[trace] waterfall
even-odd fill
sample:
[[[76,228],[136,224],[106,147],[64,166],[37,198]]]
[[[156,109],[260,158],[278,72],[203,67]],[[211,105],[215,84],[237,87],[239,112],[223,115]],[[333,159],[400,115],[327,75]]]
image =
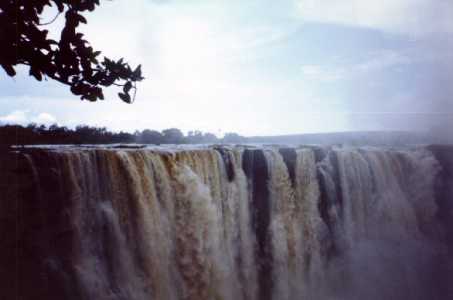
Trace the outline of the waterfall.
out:
[[[153,149],[73,148],[32,149],[12,152],[1,159],[0,190],[3,196],[0,213],[0,234],[3,238],[3,248],[0,252],[0,276],[5,284],[0,290],[0,299],[77,299],[124,300],[128,299],[195,300],[391,299],[426,299],[435,294],[439,300],[445,295],[444,286],[432,279],[438,264],[449,262],[445,231],[438,219],[439,210],[436,198],[436,183],[443,166],[427,148],[401,149],[318,147],[281,148],[275,147],[239,147],[208,147],[196,149]]]

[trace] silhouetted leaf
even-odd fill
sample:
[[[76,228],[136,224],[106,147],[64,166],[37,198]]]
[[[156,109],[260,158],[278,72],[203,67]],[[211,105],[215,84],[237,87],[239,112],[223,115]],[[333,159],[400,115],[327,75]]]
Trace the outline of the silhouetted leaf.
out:
[[[6,65],[2,64],[2,66],[6,73],[10,76],[11,76],[11,77],[16,75],[16,73],[14,69],[11,65]]]
[[[124,85],[123,90],[125,94],[128,94],[132,87],[132,83],[129,81]]]
[[[132,75],[135,80],[141,80],[141,65],[137,65],[139,66],[134,70]]]
[[[62,2],[60,1],[56,1],[54,2],[57,6],[58,10],[60,13],[64,11],[64,6]]]
[[[31,66],[29,73],[29,74],[33,76],[39,81],[43,80],[42,79],[42,75],[40,71],[32,67]]]
[[[122,100],[127,103],[131,103],[131,100],[130,95],[121,93],[118,93],[118,95],[120,98]]]

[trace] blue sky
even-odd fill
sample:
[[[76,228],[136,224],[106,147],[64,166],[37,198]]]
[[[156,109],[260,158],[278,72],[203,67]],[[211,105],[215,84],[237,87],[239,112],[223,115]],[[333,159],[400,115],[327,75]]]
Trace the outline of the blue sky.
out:
[[[73,127],[78,124],[105,126],[113,130],[158,129],[177,127],[185,131],[197,129],[218,134],[234,131],[246,135],[259,135],[358,130],[432,130],[453,125],[453,83],[451,74],[453,66],[453,2],[425,0],[210,0],[159,0],[104,1],[94,13],[86,14],[89,24],[81,29],[96,48],[108,57],[124,57],[133,64],[142,63],[146,80],[140,84],[135,104],[129,106],[118,99],[114,88],[106,91],[107,100],[95,103],[81,101],[70,93],[68,88],[53,82],[37,82],[28,76],[28,69],[22,66],[16,78],[10,78],[0,70],[0,123],[56,123]],[[44,17],[50,19],[53,13],[50,9]],[[51,29],[58,29],[61,23],[55,22]]]

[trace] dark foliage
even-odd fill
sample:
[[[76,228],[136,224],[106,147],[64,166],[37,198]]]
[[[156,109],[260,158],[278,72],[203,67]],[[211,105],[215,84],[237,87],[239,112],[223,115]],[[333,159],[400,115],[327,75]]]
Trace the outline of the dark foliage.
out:
[[[179,129],[173,128],[164,130],[160,132],[153,130],[146,129],[141,132],[137,131],[133,134],[125,132],[110,132],[104,127],[100,128],[83,125],[78,126],[74,129],[53,125],[47,127],[43,125],[30,124],[26,127],[18,125],[8,125],[0,126],[0,145],[26,145],[49,144],[101,144],[124,143],[163,144],[188,144],[211,143],[233,143],[230,139],[226,140],[217,138],[213,133],[202,133],[198,131],[196,135],[190,133],[186,137]],[[245,138],[238,135],[235,136],[241,138],[235,142],[245,142]]]
[[[100,51],[95,51],[84,38],[83,34],[77,31],[78,24],[87,22],[81,13],[93,11],[99,4],[100,0],[1,0],[0,5],[0,64],[9,76],[16,76],[15,66],[22,64],[30,67],[29,74],[40,81],[44,78],[50,78],[69,86],[72,93],[90,101],[95,101],[104,98],[102,87],[117,85],[122,87],[122,92],[118,94],[121,100],[130,103],[134,100],[137,82],[143,79],[140,65],[133,69],[121,59],[117,61],[104,57],[102,61],[99,60]],[[65,18],[65,24],[61,32],[60,40],[56,41],[48,38],[48,30],[43,29],[41,19],[45,7],[56,7],[58,12],[56,18],[63,13]],[[129,94],[133,89],[134,95]]]

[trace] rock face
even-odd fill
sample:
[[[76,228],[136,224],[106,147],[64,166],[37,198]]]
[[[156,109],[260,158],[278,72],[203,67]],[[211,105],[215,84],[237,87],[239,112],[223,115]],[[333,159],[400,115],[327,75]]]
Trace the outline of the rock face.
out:
[[[453,254],[453,145],[434,145],[428,147],[428,148],[436,158],[442,167],[438,175],[435,188],[436,198],[438,208],[438,218],[443,224],[446,231],[446,236],[448,243],[450,253]]]
[[[417,149],[339,148],[333,147],[266,148],[220,147],[187,150],[72,148],[2,150],[0,156],[0,299],[99,299],[103,300],[142,299],[216,299],[233,300],[275,299],[452,299],[453,293],[451,288],[453,247],[453,146],[431,146]]]

